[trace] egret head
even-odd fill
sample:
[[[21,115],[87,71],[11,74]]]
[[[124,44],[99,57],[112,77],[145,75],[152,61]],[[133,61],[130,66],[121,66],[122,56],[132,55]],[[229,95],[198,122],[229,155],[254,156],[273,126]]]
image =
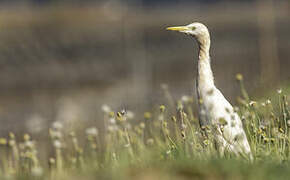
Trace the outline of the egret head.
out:
[[[195,22],[185,26],[178,26],[165,28],[168,30],[181,32],[191,36],[195,38],[200,42],[201,42],[206,39],[209,39],[209,33],[207,28],[204,24],[196,22]]]

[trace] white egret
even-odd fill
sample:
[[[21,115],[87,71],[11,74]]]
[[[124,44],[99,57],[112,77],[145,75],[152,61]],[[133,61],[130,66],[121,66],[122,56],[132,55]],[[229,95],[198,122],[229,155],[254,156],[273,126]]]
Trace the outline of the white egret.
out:
[[[210,57],[209,53],[210,47],[210,35],[208,30],[206,26],[200,23],[196,22],[185,26],[169,27],[168,26],[167,30],[178,31],[186,34],[195,38],[199,46],[198,61],[197,79],[196,83],[197,97],[199,101],[199,120],[201,126],[206,125],[212,125],[215,129],[215,139],[219,150],[223,155],[226,150],[232,152],[236,154],[245,154],[252,158],[251,150],[240,118],[233,108],[231,104],[227,101],[223,95],[216,87],[214,83],[214,79],[210,63]]]

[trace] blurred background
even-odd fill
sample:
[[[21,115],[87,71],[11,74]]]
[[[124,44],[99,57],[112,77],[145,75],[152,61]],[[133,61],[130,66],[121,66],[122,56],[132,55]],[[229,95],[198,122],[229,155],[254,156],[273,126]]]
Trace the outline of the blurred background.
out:
[[[212,45],[211,53],[213,69],[217,86],[231,102],[235,105],[235,98],[239,93],[239,87],[235,80],[235,76],[238,72],[243,74],[247,88],[252,96],[259,97],[268,92],[289,85],[290,79],[290,4],[288,0],[191,0],[51,0],[0,0],[0,136],[12,131],[25,132],[36,134],[47,130],[52,121],[60,121],[65,123],[68,130],[80,122],[95,124],[103,120],[102,113],[102,108],[105,103],[115,111],[125,108],[131,110],[137,114],[152,109],[152,106],[163,103],[163,94],[159,85],[166,83],[174,98],[194,94],[194,82],[196,75],[197,53],[197,44],[191,39],[180,33],[169,32],[164,29],[168,26],[188,24],[197,21],[202,22],[207,25],[211,33]]]

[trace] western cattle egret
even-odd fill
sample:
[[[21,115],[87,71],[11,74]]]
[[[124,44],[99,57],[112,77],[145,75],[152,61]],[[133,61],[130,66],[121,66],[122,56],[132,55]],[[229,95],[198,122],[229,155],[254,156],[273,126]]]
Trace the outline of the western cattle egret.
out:
[[[210,47],[210,35],[208,30],[206,26],[200,23],[196,22],[185,26],[169,27],[166,29],[168,30],[181,32],[195,38],[199,46],[198,61],[197,79],[196,84],[197,96],[199,103],[199,117],[200,125],[203,126],[210,125],[214,127],[215,131],[215,140],[218,146],[217,146],[220,153],[224,154],[225,151],[229,151],[238,154],[246,154],[251,160],[252,158],[251,150],[240,118],[233,108],[231,104],[227,101],[223,95],[216,87],[214,83],[214,79],[210,63],[210,57],[209,53]]]

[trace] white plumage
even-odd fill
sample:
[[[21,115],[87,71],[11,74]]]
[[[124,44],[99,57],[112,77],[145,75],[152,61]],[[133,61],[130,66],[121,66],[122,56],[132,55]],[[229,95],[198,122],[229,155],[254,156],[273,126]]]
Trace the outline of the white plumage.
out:
[[[232,152],[236,154],[245,154],[252,158],[251,150],[240,118],[233,108],[231,104],[227,101],[223,95],[216,87],[214,83],[214,79],[210,63],[210,57],[209,53],[210,45],[210,37],[209,32],[206,26],[200,23],[196,22],[185,26],[171,27],[166,29],[169,30],[178,31],[184,33],[193,37],[198,41],[199,48],[198,71],[196,85],[197,95],[199,102],[199,120],[201,126],[206,125],[211,125],[216,128],[215,135],[215,139],[218,145],[219,150],[222,154],[226,151]]]

